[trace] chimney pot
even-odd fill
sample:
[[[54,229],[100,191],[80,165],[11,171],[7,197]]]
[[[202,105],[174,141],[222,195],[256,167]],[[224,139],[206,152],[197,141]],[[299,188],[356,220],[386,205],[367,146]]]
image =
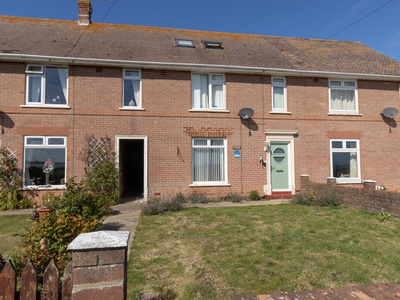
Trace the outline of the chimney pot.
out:
[[[78,24],[82,26],[89,26],[91,22],[91,20],[92,8],[90,0],[78,0],[78,10],[79,8],[78,17]]]

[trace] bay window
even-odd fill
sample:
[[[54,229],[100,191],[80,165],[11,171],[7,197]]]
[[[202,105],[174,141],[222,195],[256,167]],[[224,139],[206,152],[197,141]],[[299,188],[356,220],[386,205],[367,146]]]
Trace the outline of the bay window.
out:
[[[359,140],[342,140],[336,139],[330,141],[331,161],[331,177],[336,177],[338,182],[355,182],[360,181],[360,174],[359,151]]]
[[[222,74],[192,74],[192,78],[191,82],[192,86],[192,109],[225,109],[225,76]]]
[[[23,168],[24,172],[24,186],[55,186],[64,184],[66,176],[66,137],[58,136],[26,136],[24,139],[24,164]]]
[[[227,169],[226,162],[226,139],[212,138],[194,138],[192,141],[192,182],[197,183],[209,184],[216,183],[226,183],[227,179],[226,170]]]
[[[349,80],[329,80],[329,93],[330,99],[329,106],[330,112],[335,113],[343,114],[354,113],[358,113],[357,92],[357,82]]]
[[[26,70],[26,104],[31,105],[67,105],[68,91],[67,85],[68,77],[68,68],[66,67],[35,65],[27,65]]]

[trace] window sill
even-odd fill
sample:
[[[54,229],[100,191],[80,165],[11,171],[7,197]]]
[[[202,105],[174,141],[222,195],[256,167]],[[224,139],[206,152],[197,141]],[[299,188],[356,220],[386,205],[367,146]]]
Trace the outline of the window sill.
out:
[[[25,186],[24,185],[23,190],[57,190],[64,190],[66,189],[66,185],[48,185],[50,186],[42,185],[31,185],[29,186]]]
[[[336,178],[336,183],[339,184],[361,184],[362,182],[362,180],[358,179],[354,179],[340,178]]]
[[[224,109],[189,109],[189,112],[200,112],[211,113],[209,112],[214,113],[228,113],[231,111]]]
[[[292,113],[291,112],[281,111],[271,111],[268,113],[273,114],[278,114],[287,115],[291,115]]]
[[[328,116],[362,116],[362,114],[353,112],[347,112],[349,113],[343,112],[330,112],[329,111]]]
[[[224,183],[192,183],[194,184],[190,184],[189,187],[230,187],[231,185],[232,184]]]
[[[59,109],[71,109],[71,107],[67,105],[35,105],[29,104],[27,105],[20,105],[21,108],[37,108],[44,109],[42,108]]]
[[[120,107],[119,110],[124,111],[143,111],[146,109],[139,107]]]

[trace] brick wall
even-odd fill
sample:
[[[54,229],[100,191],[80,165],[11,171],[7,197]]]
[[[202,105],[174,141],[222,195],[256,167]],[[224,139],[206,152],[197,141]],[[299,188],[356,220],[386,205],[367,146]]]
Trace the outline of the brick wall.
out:
[[[392,192],[385,190],[375,190],[376,182],[371,180],[364,181],[362,187],[348,186],[338,185],[335,178],[328,178],[326,183],[311,182],[308,175],[301,175],[301,192],[306,193],[313,190],[322,192],[323,193],[334,193],[341,196],[343,199],[342,204],[350,206],[354,208],[361,209],[373,212],[378,212],[383,211],[386,213],[390,213],[395,216],[400,217],[400,193],[396,192]]]
[[[379,114],[385,107],[398,105],[399,96],[398,83],[358,80],[359,116],[328,116],[328,78],[287,77],[287,88],[288,110],[292,114],[271,114],[271,75],[226,74],[226,99],[228,112],[215,113],[190,111],[191,101],[191,73],[184,71],[158,70],[142,70],[142,105],[144,110],[120,110],[122,99],[122,68],[81,66],[69,66],[68,101],[70,108],[60,109],[21,107],[25,101],[25,64],[1,62],[0,67],[0,107],[14,125],[6,127],[2,136],[2,145],[17,150],[21,167],[23,160],[23,135],[67,135],[67,178],[74,176],[80,178],[83,174],[84,164],[78,157],[85,143],[85,135],[108,136],[114,142],[115,135],[148,136],[148,178],[149,196],[164,196],[173,195],[177,192],[190,193],[196,191],[223,196],[231,192],[247,194],[252,190],[258,190],[261,194],[267,181],[267,170],[259,161],[260,153],[265,159],[264,145],[265,137],[264,130],[298,130],[299,134],[295,138],[294,147],[296,190],[300,187],[299,174],[310,174],[316,182],[324,182],[330,173],[329,139],[333,136],[340,138],[355,136],[360,138],[361,179],[372,178],[392,191],[398,189],[398,179],[392,175],[400,172],[400,165],[395,158],[400,144],[400,132],[395,119],[391,127]],[[227,137],[228,177],[229,186],[219,187],[191,187],[191,137],[206,135],[219,137],[222,131]],[[243,107],[251,107],[255,113],[251,120],[241,122],[237,112]],[[234,158],[233,146],[241,146],[241,158]]]

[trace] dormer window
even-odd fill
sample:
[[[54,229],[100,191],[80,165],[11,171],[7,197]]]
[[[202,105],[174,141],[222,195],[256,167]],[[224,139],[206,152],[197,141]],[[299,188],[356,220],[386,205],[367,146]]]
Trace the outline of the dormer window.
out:
[[[195,44],[193,40],[183,39],[175,39],[176,45],[176,46],[180,47],[195,48]]]
[[[202,41],[202,43],[204,47],[204,48],[219,49],[223,49],[222,44],[221,42],[215,41],[204,41],[206,40]]]

